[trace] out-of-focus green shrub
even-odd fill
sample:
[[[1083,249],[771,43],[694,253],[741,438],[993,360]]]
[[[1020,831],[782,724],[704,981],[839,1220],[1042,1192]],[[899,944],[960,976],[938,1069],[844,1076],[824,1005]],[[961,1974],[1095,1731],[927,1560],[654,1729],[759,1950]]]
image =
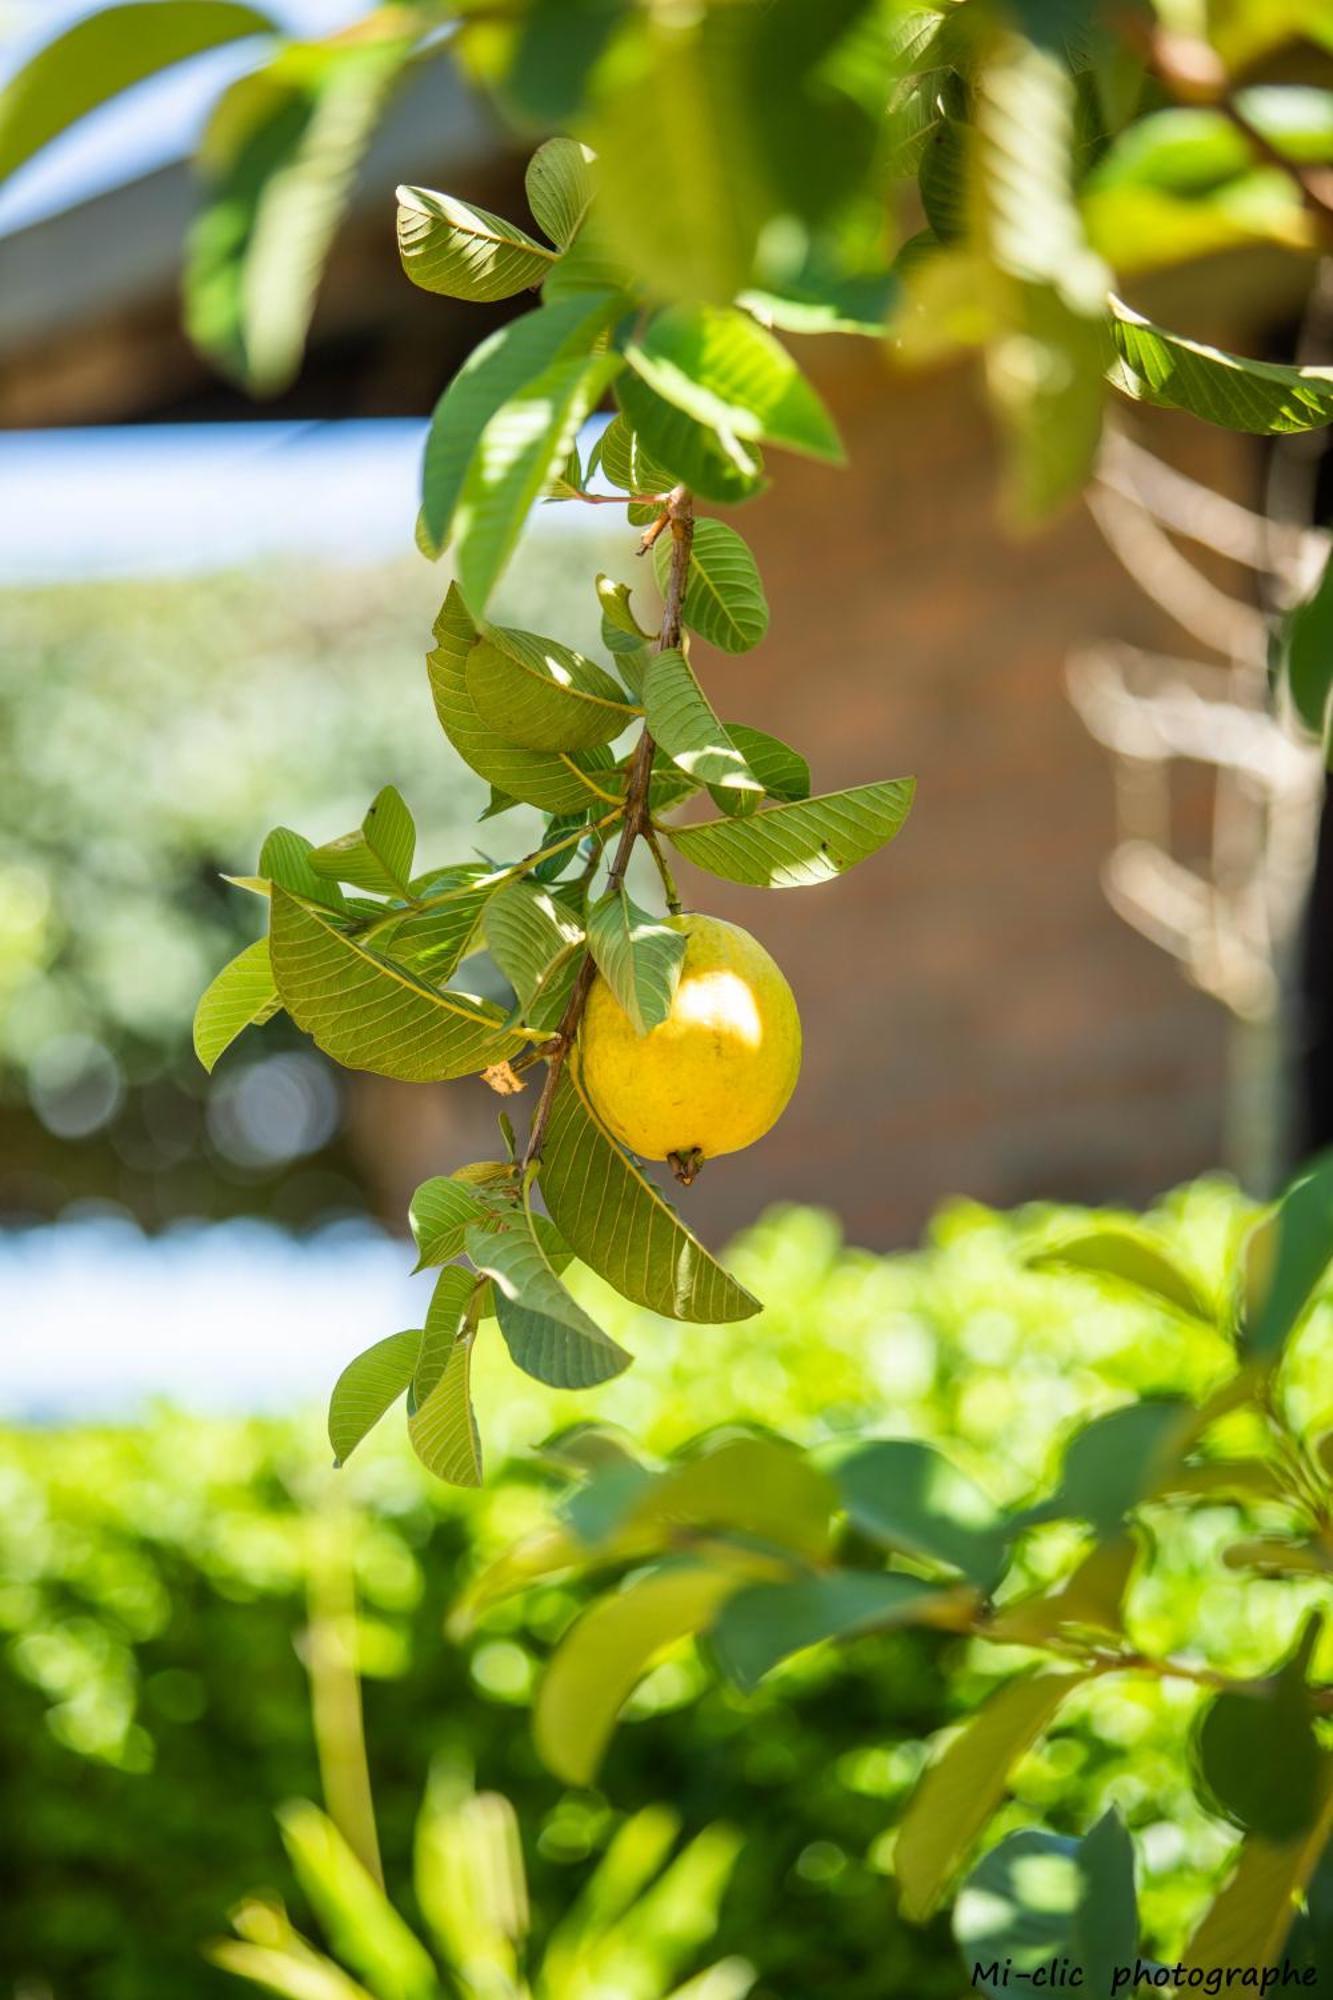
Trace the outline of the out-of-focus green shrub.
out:
[[[233,1911],[235,1935],[209,1947],[213,1962],[264,1989],[297,2000],[423,2000],[440,1992],[440,1967],[460,2000],[588,2000],[596,1993],[622,2000],[745,2000],[753,1985],[753,1968],[738,1958],[713,1963],[679,1986],[677,1976],[710,1940],[740,1842],[734,1829],[708,1827],[675,1853],[678,1820],[669,1807],[646,1808],[623,1822],[573,1904],[552,1931],[539,1961],[530,1949],[531,1916],[518,1822],[511,1802],[499,1793],[478,1793],[458,1775],[440,1771],[429,1786],[416,1827],[414,1886],[430,1949],[411,1931],[333,1819],[306,1802],[292,1802],[281,1813],[282,1838],[291,1864],[337,1956],[325,1958],[293,1927],[281,1902],[256,1898]]]
[[[661,1450],[696,1432],[714,1406],[811,1442],[841,1427],[936,1438],[1006,1501],[1040,1488],[1074,1423],[1143,1391],[1203,1392],[1226,1364],[1217,1339],[1135,1298],[1025,1264],[1046,1230],[1075,1220],[1067,1209],[1002,1216],[961,1205],[943,1212],[921,1252],[881,1258],[843,1248],[831,1218],[807,1210],[773,1214],[735,1247],[736,1268],[772,1304],[737,1329],[677,1328],[626,1307],[606,1322],[640,1356],[637,1368],[592,1398],[547,1393],[482,1360],[477,1389],[487,1433],[516,1456],[472,1499],[431,1483],[384,1430],[335,1479],[317,1426],[203,1421],[162,1412],[138,1428],[10,1435],[0,1465],[0,1612],[7,1632],[0,1738],[11,1898],[0,1946],[0,1978],[76,2000],[148,2000],[224,1990],[195,1952],[241,1894],[280,1880],[271,1809],[317,1787],[299,1648],[313,1509],[344,1505],[361,1589],[368,1734],[391,1889],[411,1913],[409,1851],[417,1800],[432,1756],[467,1750],[481,1782],[514,1798],[526,1837],[538,1936],[560,1915],[624,1812],[670,1800],[690,1834],[723,1819],[745,1836],[713,1951],[752,1959],[764,2000],[836,1992],[850,2000],[958,1994],[961,1976],[942,1925],[924,1933],[899,1921],[886,1871],[892,1827],[922,1759],[922,1739],[973,1701],[987,1671],[965,1655],[945,1680],[942,1636],[909,1632],[805,1656],[746,1699],[717,1686],[692,1656],[668,1659],[641,1690],[608,1759],[604,1794],[566,1794],[537,1764],[525,1712],[539,1667],[575,1606],[570,1588],[550,1585],[498,1608],[460,1650],[442,1637],[443,1618],[464,1577],[546,1513],[546,1475],[526,1452],[542,1434],[593,1411]],[[1018,1772],[1010,1819],[1082,1827],[1108,1799],[1120,1803],[1140,1835],[1145,1923],[1169,1936],[1224,1861],[1229,1840],[1192,1802],[1184,1757],[1193,1703],[1178,1690],[1152,1688],[1081,1703]],[[1171,1590],[1153,1613],[1184,1640],[1197,1620],[1241,1659],[1271,1657],[1290,1618],[1286,1585],[1274,1585],[1259,1615],[1216,1560],[1235,1514],[1207,1507],[1191,1545],[1172,1552]],[[1250,1213],[1225,1185],[1207,1182],[1171,1198],[1155,1220],[1207,1264]],[[1315,1358],[1294,1386],[1315,1416],[1321,1379]]]
[[[390,779],[405,793],[422,826],[422,867],[468,857],[485,788],[435,728],[422,664],[440,594],[439,578],[418,563],[347,571],[273,566],[240,573],[6,590],[4,650],[0,657],[0,786],[5,806],[0,841],[0,1091],[43,1079],[39,1053],[58,1035],[83,1035],[101,1046],[132,1080],[187,1045],[197,994],[225,958],[261,928],[259,909],[229,889],[217,871],[250,872],[280,800],[285,818],[319,841],[359,824],[369,795]],[[535,539],[533,568],[511,587],[507,613],[520,621],[554,613],[590,641],[598,626],[594,593],[571,580],[566,538],[556,521]]]
[[[360,819],[359,791],[386,769],[415,796],[425,792],[426,748],[435,750],[433,803],[446,832],[461,826],[476,797],[459,771],[453,804],[439,811],[448,746],[429,744],[419,695],[421,635],[429,630],[428,602],[396,568],[339,577],[278,572],[11,591],[5,597],[7,644],[0,672],[0,771],[7,807],[0,851],[0,918],[7,1006],[0,1064],[10,1087],[25,1077],[55,1035],[86,1035],[133,1076],[187,1039],[194,1000],[244,924],[248,936],[260,920],[216,875],[251,868],[277,796],[331,834]]]
[[[472,826],[487,791],[435,726],[423,663],[442,584],[420,561],[337,571],[274,565],[240,573],[5,590],[0,695],[0,1211],[47,1218],[75,1199],[116,1200],[154,1226],[179,1216],[275,1208],[288,1224],[364,1204],[357,1160],[336,1136],[337,1096],[299,1154],[320,1153],[314,1183],[281,1189],[308,1161],[248,1154],[217,1120],[213,1092],[233,1089],[248,1062],[294,1053],[305,1090],[324,1059],[283,1023],[209,1081],[191,1049],[190,1025],[198,995],[218,968],[263,928],[260,902],[231,890],[221,872],[249,873],[277,813],[318,841],[351,829],[386,779],[399,785],[421,825],[420,867],[472,858],[489,831]],[[569,523],[550,513],[533,539],[532,559],[507,587],[502,614],[523,626],[557,618],[577,643],[594,644],[600,614],[591,586],[568,562]],[[627,554],[591,530],[579,535],[581,557],[619,571]],[[520,825],[536,837],[542,816],[523,807]]]

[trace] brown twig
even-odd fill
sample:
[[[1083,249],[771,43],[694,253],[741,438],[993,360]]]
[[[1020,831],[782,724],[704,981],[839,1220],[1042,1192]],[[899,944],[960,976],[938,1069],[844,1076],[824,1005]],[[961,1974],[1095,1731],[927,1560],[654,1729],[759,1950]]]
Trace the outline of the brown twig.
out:
[[[670,496],[656,493],[620,493],[596,494],[586,492],[572,493],[568,495],[552,496],[558,499],[578,502],[590,505],[648,505],[666,507]]]
[[[641,538],[636,554],[640,557],[647,555],[671,522],[669,506],[647,527]]]
[[[539,1158],[560,1077],[577,1034],[597,968],[590,952],[585,957],[548,1054],[548,1072],[533,1117],[521,1165],[525,1171]],[[683,607],[693,538],[693,504],[691,494],[683,486],[675,488],[667,498],[661,524],[670,526],[673,542],[657,650],[670,650],[680,645]],[[642,836],[653,841],[649,807],[655,745],[646,725],[638,741],[626,780],[624,816],[617,848],[607,879],[607,893],[614,893],[622,885],[636,839]]]

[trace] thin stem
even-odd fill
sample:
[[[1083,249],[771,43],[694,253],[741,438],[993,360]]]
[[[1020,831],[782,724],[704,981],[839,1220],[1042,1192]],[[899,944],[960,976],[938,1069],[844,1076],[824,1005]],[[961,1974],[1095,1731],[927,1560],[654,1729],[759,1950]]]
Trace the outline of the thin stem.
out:
[[[618,820],[623,809],[623,802],[616,798],[613,810],[589,826],[581,825],[558,840],[524,857],[505,870],[501,879],[508,879],[531,871],[534,867],[576,845],[591,834],[599,834]],[[461,890],[442,892],[438,898],[426,898],[419,907],[426,909],[468,892],[466,887]],[[599,793],[600,797],[611,799],[614,795]]]
[[[621,802],[614,793],[606,792],[592,782],[585,770],[580,772],[583,781],[592,792],[599,798],[609,803],[615,803],[618,812],[608,817],[618,817]]]
[[[525,1171],[539,1158],[560,1077],[576,1036],[597,969],[590,952],[585,957],[550,1050],[547,1074],[532,1122],[522,1162]],[[670,524],[673,542],[657,649],[664,652],[680,645],[683,606],[692,549],[694,518],[692,496],[682,485],[668,496],[663,521]],[[650,791],[655,745],[646,725],[637,743],[626,781],[623,824],[607,881],[607,894],[613,894],[622,886],[636,839],[651,836]]]
[[[561,853],[585,839],[590,833],[599,834],[621,818],[623,803],[617,799],[614,809],[590,826],[582,825],[560,839],[524,857],[492,878],[490,886],[494,888],[529,871],[540,863]],[[389,911],[356,934],[359,942],[365,942],[405,918],[438,908],[473,893],[478,884],[466,883],[461,886]],[[609,799],[612,795],[599,792],[598,797]]]
[[[585,492],[563,496],[570,500],[592,505],[652,505],[666,507],[670,495],[652,493],[631,493],[593,494]]]
[[[1148,1672],[1162,1679],[1183,1680],[1214,1691],[1258,1696],[1268,1692],[1270,1684],[1266,1678],[1235,1678],[1215,1669],[1196,1667],[1172,1658],[1157,1660],[1145,1655],[1094,1654],[1094,1660],[1100,1671]],[[1333,1712],[1333,1688],[1312,1688],[1308,1690],[1312,1708],[1321,1715]]]
[[[1101,1672],[1138,1672],[1152,1674],[1159,1678],[1181,1680],[1216,1691],[1255,1693],[1260,1691],[1262,1683],[1253,1679],[1236,1679],[1217,1670],[1172,1659],[1159,1659],[1137,1652],[1122,1654],[1106,1649],[1096,1649],[1084,1656]]]
[[[669,912],[673,915],[680,914],[682,907],[681,899],[655,827],[649,819],[643,827],[643,837],[652,855],[658,871]]]
[[[1133,1650],[1120,1651],[1107,1647],[1088,1646],[1050,1634],[1034,1640],[1011,1640],[975,1619],[962,1629],[967,1636],[995,1644],[1024,1644],[1062,1659],[1076,1661],[1095,1673],[1147,1673],[1160,1679],[1184,1681],[1210,1691],[1258,1695],[1265,1692],[1269,1683],[1263,1678],[1231,1676],[1218,1669],[1196,1665],[1170,1657],[1158,1658]],[[1333,1713],[1333,1688],[1310,1689],[1312,1707],[1321,1714]]]
[[[590,853],[582,874],[578,880],[578,887],[586,892],[591,886],[603,857],[605,842],[599,833],[593,833],[590,842]]]

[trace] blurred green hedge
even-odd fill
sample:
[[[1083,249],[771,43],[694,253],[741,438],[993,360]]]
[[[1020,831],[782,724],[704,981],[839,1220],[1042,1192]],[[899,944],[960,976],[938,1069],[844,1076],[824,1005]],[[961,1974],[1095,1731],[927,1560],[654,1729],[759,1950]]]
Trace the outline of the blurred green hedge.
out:
[[[35,1056],[54,1034],[83,1034],[104,1043],[132,1081],[187,1047],[196,998],[213,971],[260,927],[258,908],[226,885],[219,870],[250,871],[279,800],[284,821],[319,841],[358,825],[372,796],[390,779],[404,791],[422,827],[422,866],[468,853],[485,790],[434,725],[424,659],[443,585],[418,563],[321,570],[281,565],[210,575],[5,590],[6,645],[0,655],[0,784],[7,807],[0,839],[0,1100],[20,1093]],[[536,538],[529,572],[510,586],[504,614],[520,622],[559,615],[580,641],[596,636],[599,614],[592,587],[571,578],[568,538],[552,515]],[[622,557],[604,535],[582,544],[590,564]]]
[[[566,1794],[536,1764],[524,1711],[541,1658],[572,1612],[571,1592],[548,1586],[499,1609],[461,1651],[443,1637],[443,1617],[465,1574],[542,1514],[557,1475],[530,1451],[542,1434],[593,1411],[664,1450],[721,1416],[770,1424],[806,1442],[848,1427],[937,1439],[1002,1499],[1040,1489],[1070,1428],[1096,1411],[1146,1391],[1203,1392],[1224,1363],[1215,1337],[1086,1280],[1027,1269],[1026,1255],[1072,1212],[1034,1209],[1007,1218],[963,1204],[943,1211],[921,1251],[881,1258],[844,1248],[831,1218],[808,1210],[774,1213],[734,1248],[734,1263],[770,1307],[735,1329],[679,1328],[597,1296],[608,1326],[640,1355],[637,1368],[593,1397],[556,1396],[480,1357],[482,1432],[512,1456],[477,1497],[438,1488],[405,1454],[397,1412],[343,1474],[331,1475],[318,1424],[200,1420],[161,1410],[139,1426],[9,1434],[0,1447],[0,1806],[6,1827],[7,1918],[0,1935],[2,1989],[32,2000],[165,2000],[230,1990],[197,1954],[239,1894],[272,1883],[291,1897],[270,1815],[284,1797],[318,1794],[300,1649],[312,1525],[329,1506],[344,1509],[360,1587],[368,1737],[391,1887],[406,1898],[411,1823],[431,1758],[461,1748],[521,1811],[539,1926],[560,1911],[622,1811],[666,1798],[694,1829],[727,1818],[746,1835],[715,1953],[740,1952],[761,1966],[763,2000],[958,1995],[966,1989],[943,1925],[919,1933],[897,1919],[888,1868],[894,1819],[934,1730],[960,1715],[1009,1662],[930,1634],[899,1634],[800,1657],[748,1701],[717,1687],[692,1655],[660,1666],[615,1741],[602,1794]],[[1229,1852],[1231,1836],[1193,1803],[1186,1775],[1190,1691],[1124,1682],[1091,1695],[1023,1765],[999,1833],[1033,1817],[1076,1832],[1113,1799],[1136,1830],[1148,1927],[1166,1945],[1177,1939]],[[1236,1512],[1208,1506],[1144,1593],[1140,1612],[1170,1645],[1204,1633],[1208,1652],[1264,1664],[1300,1613],[1288,1585],[1241,1586],[1217,1559]],[[1251,1212],[1222,1182],[1173,1196],[1155,1220],[1209,1263]],[[1293,1384],[1311,1413],[1329,1373]]]
[[[487,792],[435,725],[424,659],[443,586],[430,567],[417,560],[367,568],[303,568],[281,563],[237,572],[5,589],[0,681],[0,1210],[38,1220],[79,1199],[115,1200],[153,1227],[178,1217],[271,1210],[290,1225],[364,1204],[364,1164],[337,1139],[320,1153],[314,1181],[302,1188],[307,1161],[249,1164],[230,1153],[205,1115],[215,1090],[239,1076],[234,1066],[211,1082],[194,1058],[189,1031],[197,998],[213,974],[263,927],[259,901],[228,886],[222,871],[248,873],[276,816],[318,842],[355,827],[386,780],[399,785],[420,823],[422,866],[465,858],[488,839],[473,823]],[[579,564],[570,563],[569,523],[549,509],[496,614],[522,626],[557,624],[578,644],[594,645],[601,617],[590,574],[600,565],[620,574],[632,545],[597,528],[579,535]],[[279,1023],[249,1045],[246,1063],[299,1046],[295,1031]],[[540,832],[541,814],[523,808],[514,841]]]

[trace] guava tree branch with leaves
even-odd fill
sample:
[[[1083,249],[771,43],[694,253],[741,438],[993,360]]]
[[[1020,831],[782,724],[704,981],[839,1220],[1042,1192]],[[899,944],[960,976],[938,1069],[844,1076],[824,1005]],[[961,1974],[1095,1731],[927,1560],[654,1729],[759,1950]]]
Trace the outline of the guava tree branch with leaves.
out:
[[[759,1308],[675,1214],[632,1155],[657,1157],[688,1185],[708,1158],[757,1138],[782,1110],[799,1068],[799,1023],[787,985],[761,946],[731,925],[681,912],[665,849],[727,880],[793,888],[828,880],[874,853],[899,830],[911,798],[910,780],[875,783],[812,798],[804,760],[759,728],[720,722],[690,664],[693,635],[740,652],[764,635],[768,610],[751,551],[728,523],[696,513],[696,500],[759,490],[764,443],[835,460],[842,448],[823,403],[771,332],[737,308],[683,307],[652,312],[630,273],[604,265],[591,289],[578,261],[597,209],[595,162],[587,146],[559,137],[539,148],[528,174],[529,202],[561,252],[543,249],[447,197],[403,191],[398,232],[406,269],[430,289],[481,297],[541,280],[546,303],[485,341],[444,394],[427,445],[419,539],[430,550],[450,544],[457,575],[438,618],[429,666],[436,711],[448,741],[493,788],[487,817],[526,802],[550,815],[540,847],[511,864],[416,872],[414,824],[400,796],[387,788],[355,833],[315,849],[284,828],[269,838],[251,887],[270,898],[270,936],[223,971],[201,1003],[195,1034],[202,1059],[213,1061],[244,1024],[282,1007],[337,1061],[411,1081],[479,1074],[506,1096],[546,1064],[525,1144],[420,1188],[411,1215],[423,1265],[442,1267],[426,1326],[381,1340],[347,1369],[334,1392],[330,1431],[340,1460],[404,1390],[414,1446],[433,1469],[469,1484],[481,1475],[467,1380],[479,1326],[493,1316],[518,1366],[555,1386],[591,1386],[629,1362],[560,1282],[575,1255],[636,1302],[679,1319],[729,1320]],[[619,490],[656,568],[663,604],[655,636],[638,623],[628,589],[597,578],[610,672],[558,640],[489,623],[487,604],[535,500],[584,498],[593,477]],[[510,1011],[447,983],[481,943],[514,989]],[[654,861],[667,914],[661,920],[632,900],[625,879],[639,841]],[[583,462],[578,436],[608,385],[620,407]],[[716,815],[683,825],[668,814],[705,792]]]

